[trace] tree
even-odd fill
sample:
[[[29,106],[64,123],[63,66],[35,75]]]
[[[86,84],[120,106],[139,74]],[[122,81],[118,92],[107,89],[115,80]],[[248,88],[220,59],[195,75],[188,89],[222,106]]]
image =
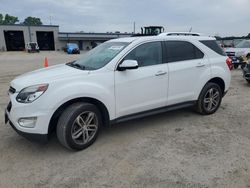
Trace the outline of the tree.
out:
[[[11,25],[17,23],[15,22],[19,22],[18,17],[12,16],[8,14],[7,13],[4,17],[1,13],[0,16],[0,24],[3,25]]]
[[[2,25],[4,20],[4,18],[2,14],[0,14],[0,25]]]
[[[32,17],[30,16],[26,18],[23,23],[25,25],[41,25],[44,23],[42,23],[40,18]]]

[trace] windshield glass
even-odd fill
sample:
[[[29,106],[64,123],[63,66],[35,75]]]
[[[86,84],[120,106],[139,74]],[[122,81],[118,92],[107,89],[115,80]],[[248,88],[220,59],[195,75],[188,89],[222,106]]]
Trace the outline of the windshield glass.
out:
[[[245,40],[241,42],[237,45],[236,44],[236,48],[250,48],[250,41],[249,40]]]
[[[95,70],[99,69],[103,67],[107,64],[130,43],[122,42],[107,42],[102,44],[90,51],[80,59],[74,62],[74,64],[77,64],[84,68],[86,70]]]

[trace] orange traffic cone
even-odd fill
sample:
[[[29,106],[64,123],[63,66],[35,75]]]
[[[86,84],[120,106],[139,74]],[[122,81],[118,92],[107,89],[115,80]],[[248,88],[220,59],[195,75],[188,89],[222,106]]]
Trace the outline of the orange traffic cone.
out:
[[[48,62],[48,58],[46,57],[45,56],[44,67],[47,68],[49,66]]]

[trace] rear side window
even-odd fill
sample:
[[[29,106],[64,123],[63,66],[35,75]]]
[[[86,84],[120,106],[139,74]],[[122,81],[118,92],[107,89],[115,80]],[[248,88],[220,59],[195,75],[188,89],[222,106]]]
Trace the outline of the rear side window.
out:
[[[165,42],[166,45],[167,57],[166,57],[168,62],[175,62],[189,60],[198,59],[202,59],[204,56],[204,54],[196,47],[192,44],[188,42],[184,41],[169,41]]]
[[[226,53],[224,51],[218,44],[215,40],[202,40],[204,41],[200,41],[200,42],[215,52],[223,56],[226,56]]]

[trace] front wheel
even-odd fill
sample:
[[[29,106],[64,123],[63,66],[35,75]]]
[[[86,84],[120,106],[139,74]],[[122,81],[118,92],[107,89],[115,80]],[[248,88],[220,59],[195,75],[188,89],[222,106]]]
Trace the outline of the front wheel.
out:
[[[202,90],[200,94],[199,98],[197,102],[196,109],[197,112],[204,115],[209,115],[215,113],[218,109],[221,103],[222,99],[222,93],[221,89],[219,85],[215,83],[207,83]]]
[[[75,150],[82,150],[93,144],[97,137],[101,123],[101,115],[98,109],[95,105],[89,103],[85,103],[79,102],[81,103],[77,103],[73,104],[67,108],[66,109],[62,114],[59,119],[57,126],[57,136],[60,143],[67,148]]]

